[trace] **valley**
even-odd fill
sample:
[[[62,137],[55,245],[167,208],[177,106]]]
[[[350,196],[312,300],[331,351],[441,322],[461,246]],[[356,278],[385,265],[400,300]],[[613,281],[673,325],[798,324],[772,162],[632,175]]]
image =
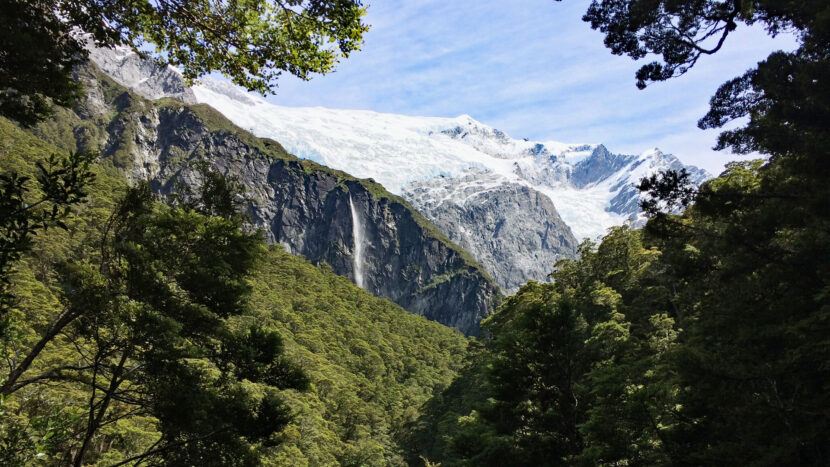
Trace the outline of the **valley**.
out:
[[[468,467],[830,465],[830,172],[827,123],[830,119],[830,8],[826,1],[778,2],[596,0],[586,7],[556,2],[438,1],[364,3],[360,0],[237,1],[7,0],[0,9],[0,395],[0,465],[12,467],[229,466]]]

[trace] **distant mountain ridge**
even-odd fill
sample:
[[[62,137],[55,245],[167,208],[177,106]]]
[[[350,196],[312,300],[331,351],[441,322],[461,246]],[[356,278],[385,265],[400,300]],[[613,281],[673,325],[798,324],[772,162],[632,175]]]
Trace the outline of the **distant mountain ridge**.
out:
[[[601,236],[609,227],[627,222],[638,224],[643,220],[638,212],[640,195],[634,186],[642,178],[660,170],[686,168],[697,184],[712,176],[694,166],[685,166],[674,156],[655,149],[636,155],[613,154],[602,144],[572,144],[518,140],[467,115],[454,118],[415,117],[366,111],[283,107],[274,105],[229,83],[206,79],[184,92],[170,81],[176,70],[152,70],[134,63],[140,58],[116,50],[95,52],[92,57],[104,71],[140,94],[154,98],[172,88],[172,96],[210,105],[236,124],[258,136],[276,139],[292,154],[362,178],[371,178],[393,193],[403,197],[450,238],[475,256],[503,290],[512,293],[528,280],[545,280],[557,260],[575,256],[580,238]],[[126,63],[141,76],[119,78]]]

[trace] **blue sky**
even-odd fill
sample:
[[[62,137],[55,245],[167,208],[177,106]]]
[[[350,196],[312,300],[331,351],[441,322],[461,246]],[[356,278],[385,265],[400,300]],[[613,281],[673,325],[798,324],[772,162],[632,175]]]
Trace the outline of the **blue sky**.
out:
[[[580,20],[589,1],[517,0],[379,0],[368,4],[367,23],[371,25],[362,49],[338,65],[337,72],[305,82],[288,76],[281,78],[277,95],[267,98],[278,105],[362,109],[411,115],[453,117],[463,114],[505,131],[513,137],[579,143],[605,143],[612,152],[638,153],[655,146],[715,173],[734,156],[711,151],[718,131],[700,131],[695,123],[707,111],[709,98],[723,81],[743,73],[774,50],[793,48],[792,37],[769,38],[762,30],[742,28],[729,38],[722,52],[704,59],[687,75],[640,91],[634,85],[634,73],[642,63],[613,55],[602,45],[603,35]]]

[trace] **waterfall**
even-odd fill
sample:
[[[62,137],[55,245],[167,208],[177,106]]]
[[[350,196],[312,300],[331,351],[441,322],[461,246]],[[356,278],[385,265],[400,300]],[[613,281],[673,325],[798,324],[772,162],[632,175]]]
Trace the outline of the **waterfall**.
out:
[[[363,258],[363,227],[362,222],[355,208],[350,193],[349,198],[350,211],[351,211],[354,245],[353,253],[354,279],[356,285],[364,289]]]

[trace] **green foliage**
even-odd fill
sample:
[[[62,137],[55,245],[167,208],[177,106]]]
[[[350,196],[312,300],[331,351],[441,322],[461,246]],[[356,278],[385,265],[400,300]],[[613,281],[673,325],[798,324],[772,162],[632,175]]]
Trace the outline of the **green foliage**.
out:
[[[663,60],[649,63],[640,68],[636,75],[638,88],[645,88],[648,81],[662,81],[686,73],[702,56],[715,53],[722,47],[728,35],[737,28],[736,21],[742,21],[751,24],[755,21],[752,12],[742,10],[741,5],[745,2],[703,0],[687,1],[670,0],[651,2],[623,1],[594,1],[582,19],[606,35],[605,44],[616,55],[627,55],[638,61],[650,54],[660,55]]]
[[[634,1],[594,0],[583,19],[605,34],[605,43],[613,53],[640,59],[652,54],[661,55],[662,61],[645,65],[637,72],[638,86],[643,88],[647,81],[660,81],[682,74],[695,65],[702,55],[715,54],[726,42],[726,38],[741,23],[763,25],[772,36],[787,30],[796,32],[800,47],[792,52],[775,52],[744,75],[724,83],[710,100],[710,111],[697,123],[700,128],[719,128],[736,119],[748,117],[748,125],[720,134],[716,149],[729,148],[740,154],[759,152],[778,158],[784,157],[804,178],[828,177],[827,150],[830,139],[826,123],[830,110],[830,86],[826,77],[830,68],[830,5],[824,0],[799,1],[766,0],[750,2],[706,0],[684,1],[667,0],[650,2]]]
[[[827,267],[830,250],[827,184],[816,185],[812,176],[796,172],[799,165],[784,158],[731,164],[721,176],[703,185],[683,216],[656,212],[642,233],[622,228],[613,230],[598,246],[584,244],[580,260],[559,262],[552,284],[528,284],[484,324],[489,333],[479,364],[470,366],[440,399],[430,403],[410,438],[412,450],[444,465],[497,465],[507,457],[513,465],[679,464],[684,465],[825,465],[830,457],[826,440],[830,419],[826,390],[830,375],[824,362],[830,360],[827,338],[830,333],[830,272]],[[424,439],[431,430],[444,439],[431,443]],[[668,193],[684,192],[670,180]]]
[[[75,464],[119,459],[112,451],[139,455],[153,444],[148,454],[175,462],[192,462],[202,459],[226,459],[225,464],[258,462],[248,443],[267,445],[290,417],[274,390],[307,386],[307,379],[282,357],[281,339],[275,332],[257,328],[237,331],[226,323],[230,317],[249,312],[247,301],[250,289],[244,277],[264,251],[259,233],[243,233],[241,217],[209,217],[187,208],[165,208],[152,204],[146,187],[130,190],[121,205],[114,207],[113,194],[124,182],[105,175],[102,180],[86,178],[91,193],[104,196],[76,209],[80,217],[67,219],[63,231],[46,230],[32,245],[31,252],[14,272],[10,288],[18,297],[9,312],[9,331],[4,337],[3,353],[11,370],[1,383],[4,395],[12,394],[5,406],[2,428],[13,439],[2,451],[10,462],[71,462]],[[75,196],[74,185],[62,183],[74,171],[49,169],[26,159],[30,152],[47,146],[9,125],[2,127],[9,143],[3,169],[19,169],[22,173],[41,172],[47,196]],[[230,195],[231,186],[210,182],[204,192],[212,196],[197,206],[213,215],[230,205],[218,198]],[[111,445],[131,431],[139,437],[114,449],[102,449],[104,439]],[[52,425],[68,419],[71,426],[59,437]],[[90,223],[100,216],[99,203],[105,205],[109,220]],[[30,269],[39,261],[40,273]],[[97,166],[86,169],[101,173]]]
[[[487,441],[493,438],[492,430],[487,430],[488,426],[478,423],[480,415],[478,410],[487,404],[489,393],[486,386],[486,372],[488,361],[487,351],[478,339],[472,339],[469,345],[463,367],[449,387],[432,397],[424,406],[420,417],[406,425],[403,440],[409,465],[417,465],[434,460],[441,460],[438,465],[451,465],[458,460],[458,455],[469,455],[470,449],[483,446],[488,446]]]
[[[785,158],[762,166],[762,162],[732,164],[725,173],[702,188],[696,204],[681,218],[657,217],[647,226],[669,259],[667,273],[682,280],[676,301],[681,326],[686,329],[678,354],[677,370],[683,389],[680,400],[687,423],[677,426],[679,452],[692,463],[709,463],[715,460],[737,463],[822,465],[830,458],[825,439],[830,420],[825,388],[830,378],[827,367],[815,363],[828,360],[829,310],[827,259],[830,255],[830,220],[827,215],[828,186],[815,186],[808,176],[795,175]],[[798,179],[803,190],[797,195],[787,187]]]
[[[176,185],[175,192],[170,195],[170,204],[188,211],[196,211],[207,215],[232,219],[242,219],[241,213],[245,200],[243,194],[243,186],[236,176],[232,174],[226,176],[212,170],[206,162],[202,161],[192,165],[201,178],[199,185],[195,190],[189,185],[180,182]]]
[[[436,430],[447,439],[437,446],[422,443],[424,434],[416,431],[415,448],[423,446],[430,460],[449,465],[498,465],[501,459],[510,458],[514,465],[686,464],[691,465],[825,465],[830,457],[826,440],[830,419],[826,389],[830,375],[824,362],[829,360],[830,304],[828,184],[819,184],[816,174],[799,174],[799,161],[782,157],[771,160],[734,163],[719,177],[703,185],[684,215],[665,214],[656,208],[643,233],[616,228],[597,246],[584,244],[580,260],[561,262],[553,274],[554,284],[528,284],[485,323],[490,335],[481,358],[489,363],[473,368],[457,381],[467,394],[447,393],[435,411],[427,411],[418,426]],[[678,179],[669,178],[663,194],[687,193]]]
[[[146,41],[155,44],[158,51],[167,51],[164,61],[180,66],[185,78],[192,80],[213,71],[218,71],[232,78],[234,82],[249,89],[264,92],[271,91],[277,78],[284,70],[302,79],[309,79],[310,74],[331,72],[339,57],[346,57],[360,46],[363,34],[368,28],[360,21],[365,12],[358,0],[335,1],[329,0],[301,0],[282,3],[263,0],[249,0],[226,3],[199,1],[184,3],[172,0],[144,1],[137,3],[88,0],[84,2],[57,2],[60,9],[69,17],[74,19],[83,14],[81,7],[93,10],[101,16],[94,25],[98,41],[102,33],[132,47],[136,47]]]
[[[30,465],[45,453],[57,451],[72,435],[72,427],[77,424],[77,420],[70,414],[56,407],[44,414],[31,417],[22,416],[9,412],[4,403],[4,398],[0,397],[0,453],[0,462],[6,466],[19,466]]]
[[[261,320],[273,322],[285,340],[287,355],[301,366],[311,381],[312,390],[306,393],[287,392],[286,401],[296,415],[295,420],[283,431],[283,442],[270,456],[274,465],[404,465],[399,439],[404,425],[418,417],[418,408],[434,394],[449,385],[461,365],[466,345],[465,339],[456,331],[406,312],[387,300],[374,297],[353,285],[347,278],[335,275],[329,269],[316,267],[274,246],[262,272],[253,283],[255,308]]]
[[[796,32],[800,47],[792,52],[775,52],[744,75],[724,83],[710,101],[710,112],[697,124],[702,128],[719,128],[736,119],[747,117],[747,125],[721,133],[716,149],[729,148],[738,153],[762,152],[768,160],[730,164],[720,177],[693,191],[675,174],[647,180],[643,187],[653,196],[647,232],[663,253],[665,277],[675,283],[674,317],[681,328],[672,367],[676,377],[680,421],[670,431],[678,461],[691,464],[826,465],[830,460],[826,433],[830,430],[830,405],[825,397],[829,379],[827,354],[830,239],[829,143],[830,89],[827,78],[830,71],[830,4],[820,0],[793,2],[774,0],[735,2],[704,0],[692,2],[594,1],[585,18],[606,34],[606,44],[616,53],[624,53],[636,59],[652,52],[662,54],[663,62],[646,65],[638,74],[639,84],[681,74],[703,54],[716,53],[737,22],[762,23],[772,35],[788,29]],[[692,200],[696,201],[683,216],[669,216],[659,208]]]
[[[174,463],[192,463],[220,459],[223,465],[257,465],[257,456],[251,452],[251,444],[264,443],[288,421],[288,411],[274,391],[289,388],[303,389],[307,381],[289,362],[279,359],[282,348],[277,334],[258,327],[237,331],[226,320],[247,313],[249,289],[245,279],[263,252],[263,240],[258,233],[243,233],[241,219],[206,215],[190,209],[153,207],[146,184],[130,190],[107,227],[100,272],[82,265],[72,267],[68,276],[67,297],[69,311],[79,308],[77,336],[90,342],[92,380],[91,391],[97,407],[90,411],[88,427],[74,462],[79,465],[97,429],[108,420],[107,407],[114,400],[133,410],[143,410],[157,418],[161,439],[154,449],[158,457]],[[212,205],[213,198],[199,204],[210,212],[227,201]],[[94,381],[103,380],[100,390]]]
[[[80,93],[81,87],[71,78],[72,68],[83,62],[83,48],[70,34],[72,25],[63,21],[54,13],[54,2],[50,0],[1,0],[0,7],[4,14],[0,18],[0,103],[0,114],[13,119],[24,125],[31,125],[51,115],[51,102],[68,107]]]
[[[0,343],[0,354],[7,369],[18,366],[27,350],[38,342],[43,332],[48,329],[63,306],[60,300],[60,287],[56,265],[72,257],[96,258],[100,243],[100,228],[111,214],[115,199],[124,190],[125,182],[108,170],[93,164],[88,167],[94,176],[86,187],[87,196],[84,202],[73,207],[74,215],[63,220],[67,228],[43,230],[31,240],[31,249],[12,267],[10,290],[16,297],[7,313],[9,326]],[[50,465],[58,462],[62,448],[70,441],[78,426],[87,397],[74,383],[66,382],[56,387],[41,386],[22,389],[3,401],[2,429],[14,434],[15,441],[4,446],[2,453],[3,459],[13,465]],[[46,154],[62,154],[60,150],[22,131],[7,120],[0,118],[0,171],[7,174],[15,172],[28,177],[36,177],[38,170],[35,163]],[[58,366],[77,366],[72,345],[59,336],[44,352],[44,358],[35,360],[30,367],[33,375]],[[4,373],[3,384],[8,379]]]
[[[560,261],[552,284],[529,283],[507,301],[484,325],[488,333],[483,349],[439,402],[433,403],[414,427],[409,442],[413,450],[423,449],[430,461],[441,461],[443,465],[502,465],[504,459],[511,459],[511,465],[612,464],[645,464],[666,463],[670,458],[663,431],[675,422],[671,410],[677,393],[666,367],[669,350],[674,347],[678,332],[667,312],[670,295],[659,273],[659,252],[644,246],[640,234],[625,227],[613,230],[598,247],[588,242],[583,245],[581,259]],[[438,431],[445,439],[439,443],[424,442],[431,430]]]
[[[651,180],[652,207],[695,199],[695,203],[681,218],[654,210],[646,231],[663,252],[666,275],[677,283],[675,302],[677,321],[683,329],[675,355],[682,421],[672,432],[679,456],[687,463],[696,464],[825,465],[830,457],[826,435],[830,422],[830,405],[824,396],[830,376],[825,365],[815,363],[827,361],[828,307],[830,240],[829,144],[830,94],[827,77],[830,70],[830,5],[823,1],[788,2],[771,0],[752,2],[684,2],[657,2],[628,10],[633,2],[594,2],[592,9],[607,35],[606,40],[630,55],[639,47],[644,53],[666,46],[665,63],[692,65],[697,58],[682,53],[682,42],[712,29],[727,16],[746,23],[761,22],[771,34],[789,28],[798,32],[799,48],[792,52],[776,52],[742,76],[724,83],[710,101],[710,110],[699,123],[700,128],[718,128],[738,118],[749,117],[746,126],[721,133],[716,149],[730,148],[737,153],[767,153],[769,160],[730,164],[721,176],[692,192],[670,176]],[[674,29],[663,21],[668,18],[682,19]],[[708,8],[720,8],[721,14],[707,15]],[[719,32],[724,38],[733,28],[727,27]]]
[[[827,3],[821,0],[790,2],[778,0],[746,1],[718,0],[699,0],[689,1],[667,0],[644,2],[640,1],[594,0],[582,19],[605,34],[605,44],[615,55],[627,55],[636,61],[652,54],[659,55],[662,60],[645,64],[636,74],[638,88],[644,88],[649,81],[661,81],[684,74],[697,63],[702,56],[717,53],[724,45],[729,34],[736,30],[739,22],[748,25],[761,23],[772,36],[789,29],[795,29],[805,32],[799,37],[807,46],[827,40]]]
[[[35,238],[31,251],[20,260],[12,276],[12,288],[19,299],[10,312],[13,331],[4,342],[3,355],[11,365],[38,340],[66,308],[107,311],[86,314],[49,342],[18,383],[49,373],[50,378],[26,383],[7,398],[0,428],[16,435],[23,450],[16,458],[23,464],[50,465],[70,463],[69,449],[80,444],[88,423],[90,397],[101,404],[108,391],[91,392],[91,373],[77,346],[89,357],[103,355],[96,384],[106,389],[124,353],[133,347],[118,388],[100,425],[91,438],[84,462],[108,466],[148,452],[171,463],[257,463],[267,465],[405,465],[399,440],[404,426],[419,416],[419,407],[451,382],[462,364],[467,341],[456,331],[408,313],[387,300],[374,297],[324,267],[318,268],[277,248],[256,251],[254,273],[242,281],[231,280],[237,257],[229,247],[212,242],[233,235],[244,235],[234,226],[238,219],[210,218],[197,213],[228,214],[233,203],[209,201],[233,190],[233,183],[203,176],[208,183],[169,208],[154,204],[138,210],[141,203],[112,215],[127,186],[112,166],[90,165],[94,174],[87,199],[66,222],[69,230],[51,229]],[[0,119],[4,152],[2,169],[34,174],[30,155],[58,150]],[[69,426],[69,436],[56,428],[49,445],[40,441],[48,435],[33,422],[52,419],[51,426]],[[237,435],[200,437],[223,427],[233,429],[255,443],[246,448]],[[215,311],[226,318],[211,317],[202,304]],[[276,389],[308,385],[309,391]],[[225,457],[239,447],[246,455]],[[290,422],[277,434],[272,433],[290,418]],[[228,299],[249,294],[243,302]],[[106,269],[95,266],[105,260]]]
[[[254,327],[240,333],[229,326],[228,319],[248,312],[247,299],[250,289],[244,279],[264,250],[259,233],[243,233],[241,219],[206,216],[193,210],[154,206],[146,184],[130,190],[102,230],[100,263],[94,266],[84,257],[55,268],[65,292],[56,316],[31,346],[21,345],[21,361],[15,361],[2,387],[3,394],[15,394],[30,385],[71,380],[89,393],[89,407],[73,438],[60,447],[75,466],[97,460],[104,453],[91,451],[100,429],[132,414],[153,415],[160,438],[149,451],[135,455],[133,459],[159,458],[177,464],[220,460],[223,465],[255,465],[260,462],[251,444],[269,445],[273,434],[286,424],[290,415],[275,391],[288,388],[304,389],[308,380],[287,361],[280,358],[282,343],[276,332]],[[55,363],[53,355],[43,350],[66,337],[75,349],[74,364]],[[205,208],[216,208],[209,203],[201,203]]]
[[[0,173],[0,321],[4,320],[8,308],[14,297],[8,288],[10,270],[25,252],[30,249],[32,238],[40,231],[51,227],[68,228],[64,222],[70,214],[71,207],[82,202],[87,194],[85,189],[94,177],[89,168],[89,164],[93,157],[73,153],[65,157],[54,154],[45,159],[36,161],[36,184],[33,188],[29,177],[16,172]],[[36,194],[32,193],[32,188],[36,189]]]
[[[237,84],[261,93],[274,92],[277,79],[284,71],[307,81],[313,73],[331,73],[339,59],[358,49],[368,28],[361,20],[365,12],[359,0],[294,0],[286,2],[263,0],[248,0],[231,2],[162,0],[155,1],[105,0],[4,0],[0,5],[4,13],[0,27],[0,114],[27,125],[41,121],[51,113],[51,103],[69,107],[82,90],[72,76],[73,68],[82,63],[87,55],[84,47],[87,40],[103,47],[124,46],[151,57],[161,64],[177,64],[186,79],[191,81],[215,71],[225,74]],[[88,39],[73,31],[74,27],[89,33]],[[155,51],[148,54],[146,44],[154,44]]]

